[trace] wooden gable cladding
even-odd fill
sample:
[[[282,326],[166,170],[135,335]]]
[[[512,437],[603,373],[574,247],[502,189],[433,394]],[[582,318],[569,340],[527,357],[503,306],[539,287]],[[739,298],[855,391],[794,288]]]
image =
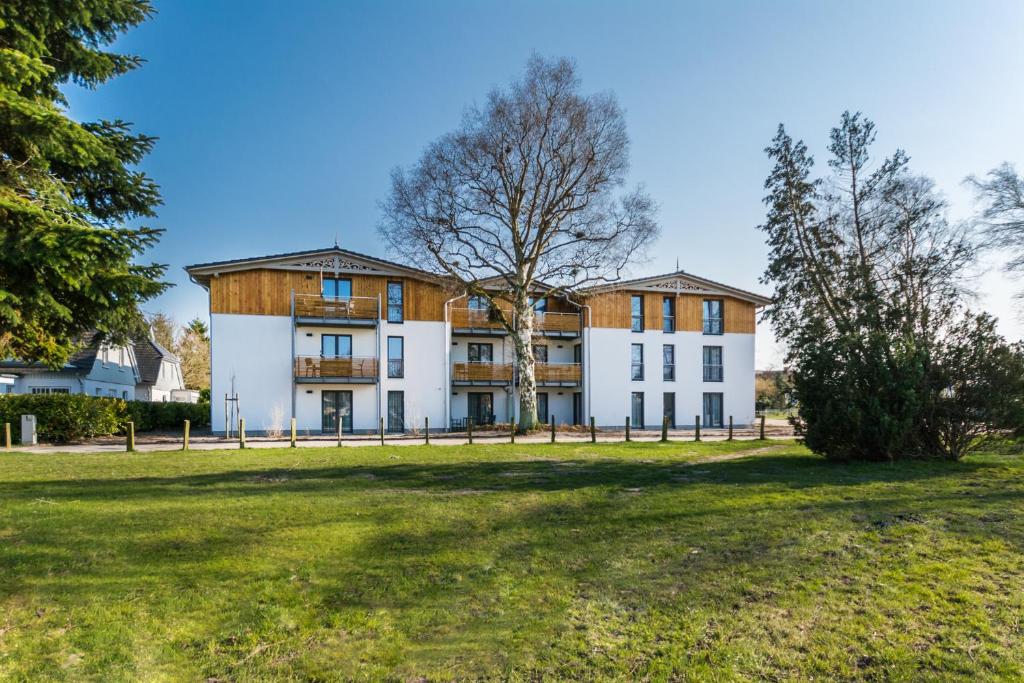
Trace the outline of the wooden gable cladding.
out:
[[[665,296],[675,296],[676,330],[681,331],[703,332],[703,300],[708,299],[722,299],[724,309],[724,330],[728,333],[755,333],[755,307],[753,303],[727,296],[688,294],[668,294],[652,291],[635,291],[624,290],[599,293],[589,297],[583,302],[591,307],[591,326],[597,328],[631,329],[631,296],[640,294],[644,299],[644,327],[648,330],[662,330],[662,303]]]
[[[291,290],[299,294],[320,294],[320,273],[290,270],[255,269],[225,273],[210,279],[210,297],[211,313],[219,313],[287,316],[291,314]],[[403,282],[404,320],[440,321],[444,319],[443,308],[444,297],[441,287],[434,283],[408,278],[353,274],[342,275],[351,279],[353,296],[380,298],[382,305],[382,317],[386,316],[386,289],[388,281]]]

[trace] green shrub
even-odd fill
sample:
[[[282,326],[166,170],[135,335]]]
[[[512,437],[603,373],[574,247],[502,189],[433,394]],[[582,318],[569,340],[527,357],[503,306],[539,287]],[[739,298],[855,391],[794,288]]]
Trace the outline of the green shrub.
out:
[[[180,429],[184,420],[189,419],[193,428],[208,427],[210,422],[210,403],[189,404],[185,403],[153,403],[74,394],[0,395],[0,422],[10,422],[12,426],[12,440],[20,440],[20,419],[23,414],[36,414],[38,435],[41,442],[64,443],[125,432],[128,421],[134,421],[136,432],[163,429]]]

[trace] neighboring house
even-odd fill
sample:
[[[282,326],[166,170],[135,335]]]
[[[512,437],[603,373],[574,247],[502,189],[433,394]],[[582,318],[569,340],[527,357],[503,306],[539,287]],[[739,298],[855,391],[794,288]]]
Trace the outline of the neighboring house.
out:
[[[171,352],[156,341],[151,329],[149,338],[138,341],[133,345],[139,371],[139,381],[135,389],[136,400],[156,402],[187,402],[194,403],[198,401],[198,391],[186,390],[180,360]]]
[[[135,398],[135,388],[138,381],[138,370],[133,349],[129,346],[113,345],[103,342],[100,333],[88,333],[83,340],[84,346],[73,355],[61,369],[53,370],[37,363],[29,364],[7,360],[0,360],[0,374],[13,378],[13,384],[2,385],[4,389],[11,387],[8,393],[27,394],[70,393],[119,398],[131,400]]]
[[[191,279],[209,291],[211,322],[212,427],[221,432],[241,415],[251,431],[281,430],[292,416],[303,433],[375,432],[382,417],[389,432],[422,428],[427,417],[432,430],[517,419],[518,391],[512,344],[484,300],[450,292],[451,285],[422,270],[336,248],[187,266]],[[754,354],[756,309],[771,302],[768,298],[682,272],[583,289],[568,296],[540,297],[535,301],[534,340],[539,417],[560,423],[587,424],[592,415],[599,426],[623,426],[628,415],[634,428],[659,428],[665,415],[675,427],[693,426],[697,415],[708,428],[754,423]]]

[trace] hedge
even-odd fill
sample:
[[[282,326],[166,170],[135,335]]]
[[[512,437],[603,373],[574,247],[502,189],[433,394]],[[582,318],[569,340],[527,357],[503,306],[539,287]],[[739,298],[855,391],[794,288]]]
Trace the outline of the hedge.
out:
[[[0,423],[10,422],[12,426],[12,438],[16,443],[20,438],[20,423],[22,414],[34,414],[37,418],[37,431],[40,441],[55,443],[63,443],[124,432],[128,421],[133,421],[137,432],[159,429],[179,429],[185,419],[189,419],[193,427],[208,427],[210,418],[210,403],[189,404],[185,403],[154,403],[75,394],[0,395]]]

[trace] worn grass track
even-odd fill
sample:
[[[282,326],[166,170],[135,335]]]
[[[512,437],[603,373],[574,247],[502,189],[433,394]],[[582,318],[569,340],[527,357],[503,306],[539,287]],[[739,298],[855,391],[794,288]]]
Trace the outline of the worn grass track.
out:
[[[791,444],[737,443],[422,447],[83,455],[0,455],[0,679],[190,680],[647,679],[1012,679],[1024,676],[1024,476],[1024,464],[1016,457],[985,454],[961,463],[829,464]]]

